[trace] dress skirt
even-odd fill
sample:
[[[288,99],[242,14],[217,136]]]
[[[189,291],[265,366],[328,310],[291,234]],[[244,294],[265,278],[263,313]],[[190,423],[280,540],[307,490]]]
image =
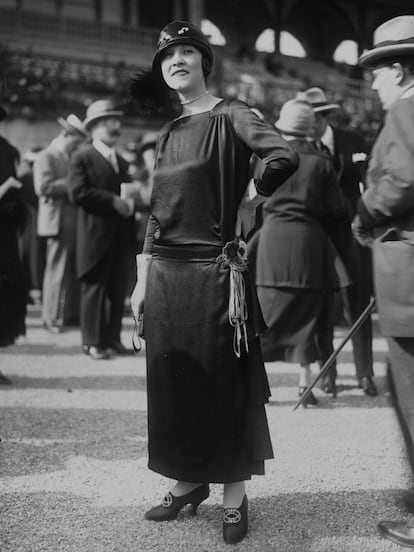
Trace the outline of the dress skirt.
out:
[[[263,357],[265,362],[280,361],[295,363],[310,363],[321,360],[323,347],[326,331],[324,327],[330,320],[327,310],[329,306],[329,292],[322,290],[316,290],[285,287],[270,287],[258,286],[258,295],[268,330],[261,337]]]
[[[149,269],[145,302],[145,319],[144,326],[147,360],[149,459],[149,469],[171,478],[191,482],[224,483],[250,479],[252,474],[264,474],[264,460],[274,458],[264,405],[268,402],[270,392],[262,358],[258,336],[249,339],[249,352],[243,351],[240,358],[236,356],[233,347],[233,329],[228,320],[229,282],[229,269],[219,265],[215,260],[221,251],[216,248],[203,248],[203,253],[190,254],[181,247],[156,247]]]

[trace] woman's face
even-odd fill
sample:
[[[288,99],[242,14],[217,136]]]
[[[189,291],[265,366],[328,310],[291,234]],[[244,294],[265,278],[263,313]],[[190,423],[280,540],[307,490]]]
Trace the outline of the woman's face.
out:
[[[205,85],[205,79],[202,68],[202,55],[200,51],[191,45],[183,44],[169,46],[165,51],[161,63],[161,69],[163,77],[166,83],[170,88],[179,92],[196,92]]]

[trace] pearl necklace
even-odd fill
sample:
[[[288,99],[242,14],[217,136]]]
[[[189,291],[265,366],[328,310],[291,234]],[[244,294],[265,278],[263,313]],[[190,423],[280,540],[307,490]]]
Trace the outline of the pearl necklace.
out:
[[[200,95],[188,100],[186,100],[180,101],[180,104],[183,105],[187,105],[195,102],[210,93],[209,90],[207,90],[201,94]]]

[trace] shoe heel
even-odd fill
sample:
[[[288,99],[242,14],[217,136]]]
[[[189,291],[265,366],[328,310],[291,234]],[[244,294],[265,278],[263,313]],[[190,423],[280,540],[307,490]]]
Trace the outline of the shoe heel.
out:
[[[189,513],[191,516],[195,516],[197,515],[197,511],[198,507],[202,501],[195,503],[190,504]]]

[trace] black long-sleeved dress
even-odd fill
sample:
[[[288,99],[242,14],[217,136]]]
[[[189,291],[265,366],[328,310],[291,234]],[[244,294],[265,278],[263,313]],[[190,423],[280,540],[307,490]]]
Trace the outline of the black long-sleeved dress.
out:
[[[292,174],[298,163],[296,153],[272,128],[262,122],[242,102],[223,100],[210,111],[176,119],[162,129],[158,142],[150,218],[144,252],[152,254],[145,299],[145,328],[147,364],[149,449],[149,468],[168,477],[192,482],[228,482],[249,479],[251,474],[264,474],[264,460],[273,457],[264,406],[269,397],[269,388],[261,356],[258,332],[263,329],[260,313],[255,310],[255,294],[247,271],[243,273],[249,304],[249,352],[244,351],[238,359],[233,348],[234,329],[229,322],[230,270],[216,261],[223,247],[234,238],[237,210],[248,181],[249,158],[254,150],[264,160],[268,169],[261,184],[263,192],[269,194]]]

